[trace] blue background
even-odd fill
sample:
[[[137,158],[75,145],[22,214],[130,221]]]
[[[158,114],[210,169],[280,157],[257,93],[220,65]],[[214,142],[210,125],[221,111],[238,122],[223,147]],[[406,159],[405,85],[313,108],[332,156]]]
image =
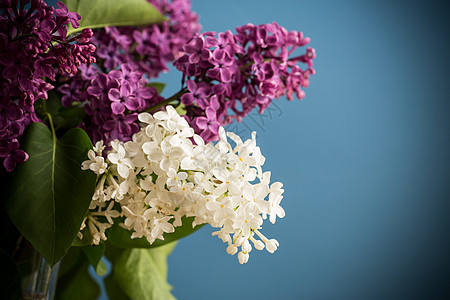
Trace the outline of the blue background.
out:
[[[210,235],[213,230],[206,227],[179,242],[169,260],[169,281],[174,287],[173,293],[179,299],[193,300],[230,299],[450,299],[450,159],[449,76],[450,34],[448,1],[245,1],[231,0],[223,1],[193,0],[193,8],[201,17],[200,21],[206,31],[224,31],[248,23],[260,24],[275,21],[289,30],[303,31],[317,51],[316,72],[303,101],[283,99],[275,102],[277,107],[262,121],[257,118],[244,120],[245,124],[258,132],[258,142],[266,159],[265,170],[272,170],[272,179],[285,183],[285,196],[282,202],[287,216],[273,225],[268,222],[263,225],[263,232],[278,239],[280,247],[275,254],[253,250],[247,265],[239,265],[237,257],[225,253],[226,245]],[[242,123],[237,129],[247,138],[251,134]],[[175,74],[172,82],[179,83],[179,75]]]
[[[174,287],[173,293],[179,299],[191,300],[252,299],[450,299],[450,161],[449,104],[450,34],[448,1],[307,1],[229,0],[225,1],[193,0],[193,8],[201,17],[201,23],[206,31],[224,31],[248,23],[260,24],[275,21],[289,30],[301,31],[312,39],[311,46],[316,48],[315,75],[303,101],[276,100],[274,109],[265,113],[266,118],[261,119],[254,113],[241,124],[229,127],[247,139],[250,135],[250,129],[258,131],[258,142],[266,158],[265,170],[272,170],[272,179],[285,183],[285,196],[282,203],[287,216],[275,224],[265,223],[262,232],[279,240],[281,246],[275,254],[253,250],[247,265],[240,265],[236,257],[225,253],[226,245],[211,235],[212,229],[205,226],[193,235],[181,240],[169,258],[169,281]],[[169,95],[179,87],[180,75],[175,70],[162,77],[169,82],[164,95]]]

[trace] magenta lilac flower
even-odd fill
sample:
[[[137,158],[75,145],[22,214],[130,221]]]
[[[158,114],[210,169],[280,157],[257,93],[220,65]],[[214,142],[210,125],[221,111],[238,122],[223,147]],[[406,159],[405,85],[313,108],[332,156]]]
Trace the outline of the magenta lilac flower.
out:
[[[87,89],[86,97],[87,103],[85,106],[85,111],[89,117],[83,126],[86,131],[94,142],[101,140],[108,142],[115,139],[126,141],[130,140],[132,135],[137,132],[139,128],[136,122],[138,113],[147,109],[163,100],[157,93],[155,88],[146,85],[147,83],[142,73],[129,64],[122,64],[120,69],[110,71],[108,74],[103,73],[99,73],[91,80]]]
[[[258,106],[260,114],[268,107],[273,99],[286,95],[289,100],[293,99],[294,94],[301,100],[305,95],[303,89],[309,85],[309,76],[315,73],[313,66],[315,52],[313,48],[308,47],[303,54],[293,57],[295,51],[309,43],[309,38],[305,38],[301,32],[289,31],[275,23],[259,25],[247,24],[236,29],[236,35],[229,32],[219,33],[217,38],[215,33],[209,32],[197,35],[183,47],[184,55],[178,58],[174,64],[188,79],[186,93],[181,97],[181,101],[186,107],[187,112],[186,118],[201,136],[207,141],[218,140],[216,124],[225,125],[235,120],[239,121]],[[302,68],[298,63],[304,64]],[[215,114],[210,109],[214,108]]]
[[[136,120],[136,114],[163,100],[153,88],[145,87],[146,80],[156,77],[163,71],[168,71],[167,63],[174,61],[180,54],[184,45],[199,31],[200,27],[197,15],[191,11],[191,5],[189,0],[147,0],[169,19],[161,23],[138,27],[108,27],[96,30],[96,34],[91,38],[91,42],[95,43],[97,50],[95,54],[97,62],[94,66],[84,67],[79,74],[69,76],[70,83],[64,84],[57,89],[63,96],[62,100],[63,106],[70,107],[74,101],[79,102],[87,101],[85,108],[89,118],[83,126],[93,141],[117,139],[124,141],[128,141],[138,128],[131,123]]]
[[[191,11],[191,5],[189,0],[148,0],[153,6],[169,19],[161,23],[142,27],[108,27],[99,30],[92,40],[98,48],[97,55],[98,62],[107,70],[112,70],[124,63],[132,64],[134,69],[146,74],[147,77],[152,78],[157,77],[161,72],[169,70],[167,64],[171,62],[179,56],[182,48],[193,36],[199,32],[200,28],[197,15]]]
[[[71,23],[77,29],[80,16],[73,12],[69,12],[64,4],[59,2],[56,10],[41,0],[24,1],[14,0],[1,0],[0,7],[2,14],[0,18],[0,71],[1,75],[0,84],[0,109],[1,113],[0,126],[0,161],[3,165],[0,170],[12,171],[17,164],[27,160],[28,155],[19,148],[20,137],[29,123],[39,121],[34,110],[34,102],[39,99],[47,99],[49,90],[54,89],[52,85],[43,79],[55,80],[57,74],[73,74],[77,72],[77,68],[86,63],[91,63],[96,60],[92,55],[96,48],[88,42],[92,35],[92,30],[86,29],[80,34],[67,40],[67,24]]]

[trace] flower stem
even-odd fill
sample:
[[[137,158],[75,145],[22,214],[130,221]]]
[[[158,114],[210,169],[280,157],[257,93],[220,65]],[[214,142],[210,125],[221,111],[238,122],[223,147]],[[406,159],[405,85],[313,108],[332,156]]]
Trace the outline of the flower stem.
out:
[[[45,112],[46,116],[48,117],[50,128],[52,133],[53,139],[54,144],[56,144],[56,133],[52,119],[51,114],[47,112]]]
[[[42,105],[43,109],[43,115],[44,115],[48,118],[50,127],[52,134],[54,143],[56,144],[56,133],[53,122],[51,114],[47,111],[46,102],[47,101],[43,101]]]

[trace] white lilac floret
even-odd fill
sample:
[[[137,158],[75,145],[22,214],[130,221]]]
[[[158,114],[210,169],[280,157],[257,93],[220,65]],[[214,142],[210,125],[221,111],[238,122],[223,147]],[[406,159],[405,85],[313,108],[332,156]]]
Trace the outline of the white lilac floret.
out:
[[[172,106],[167,106],[166,110],[154,114],[144,113],[139,114],[140,131],[132,136],[132,140],[124,143],[116,140],[110,143],[111,150],[102,157],[103,145],[100,141],[89,153],[89,160],[82,163],[82,169],[94,171],[98,176],[97,185],[88,214],[81,228],[88,227],[93,238],[91,244],[97,244],[106,239],[105,231],[117,221],[121,226],[129,230],[132,238],[145,237],[150,244],[157,239],[164,239],[164,233],[175,232],[175,228],[182,225],[182,217],[194,217],[193,226],[205,223],[219,229],[212,234],[228,244],[226,251],[232,255],[238,253],[239,263],[246,263],[253,246],[258,250],[266,248],[268,252],[273,253],[279,245],[275,239],[268,239],[260,231],[264,219],[268,217],[273,224],[277,217],[284,218],[284,209],[279,205],[283,195],[282,183],[276,182],[270,185],[270,172],[262,172],[262,166],[265,160],[256,144],[254,132],[251,139],[243,141],[236,135],[220,127],[219,132],[220,140],[216,143],[205,144],[201,137],[195,134],[184,118],[180,117]]]

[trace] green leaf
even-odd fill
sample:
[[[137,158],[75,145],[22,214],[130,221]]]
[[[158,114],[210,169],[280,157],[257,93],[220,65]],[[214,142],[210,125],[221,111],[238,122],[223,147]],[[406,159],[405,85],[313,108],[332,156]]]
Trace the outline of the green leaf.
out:
[[[69,11],[75,11],[83,18],[79,21],[80,27],[75,29],[69,25],[68,35],[82,30],[85,28],[101,28],[107,26],[134,26],[145,25],[163,22],[165,18],[155,7],[145,0],[129,0],[125,1],[121,0],[65,0],[64,2],[67,6]]]
[[[40,99],[35,102],[35,109],[38,116],[44,116],[47,112],[51,114],[53,123],[58,137],[63,134],[68,130],[72,128],[76,127],[83,121],[86,116],[82,103],[75,103],[70,107],[62,107],[61,96],[56,91],[52,90],[48,92],[48,100]]]
[[[164,233],[164,240],[157,239],[153,244],[149,244],[145,237],[139,238],[131,239],[131,232],[127,230],[116,224],[107,230],[107,241],[116,247],[121,248],[153,248],[161,246],[170,243],[186,236],[194,232],[199,229],[203,225],[198,225],[192,229],[192,224],[195,218],[190,216],[189,218],[183,217],[182,220],[182,226],[175,228],[175,232],[171,233]]]
[[[9,216],[17,228],[45,259],[52,266],[63,258],[77,234],[88,209],[95,188],[96,176],[92,171],[81,171],[81,164],[87,157],[88,150],[92,148],[92,144],[87,135],[82,129],[76,128],[69,130],[61,139],[57,140],[52,135],[48,128],[42,123],[34,123],[29,125],[23,137],[23,150],[29,154],[28,161],[19,165],[16,169],[8,178],[5,201],[5,206]]]
[[[159,95],[161,95],[161,94],[164,89],[166,85],[166,83],[158,82],[151,82],[147,85],[154,87]]]
[[[97,275],[102,276],[106,274],[107,270],[105,263],[101,260],[104,254],[105,250],[105,245],[101,243],[102,244],[100,244],[96,246],[86,246],[81,248],[88,259],[88,260],[93,267],[97,274]]]
[[[113,273],[111,272],[108,276],[104,278],[104,284],[107,295],[109,300],[127,300],[131,299],[126,295],[117,282],[114,277]]]
[[[21,284],[20,277],[16,263],[13,259],[4,249],[0,248],[0,263],[1,267],[0,278],[0,299],[8,299],[12,300],[19,299],[21,292]]]
[[[57,300],[81,300],[79,299],[88,300],[94,300],[98,298],[100,294],[100,289],[98,285],[93,278],[89,275],[88,268],[89,265],[86,261],[85,263],[79,264],[77,268],[71,272],[62,277],[58,279],[55,298]]]
[[[58,273],[58,278],[60,278],[64,276],[70,272],[77,269],[79,265],[87,261],[87,259],[85,256],[81,255],[81,252],[80,247],[71,247],[68,251],[66,255],[61,262],[60,265]]]
[[[62,107],[59,112],[59,116],[62,118],[62,122],[58,123],[55,123],[56,129],[57,130],[61,128],[64,129],[68,129],[73,128],[79,125],[86,116],[85,110],[84,109],[82,105],[74,105],[74,106],[67,108]]]
[[[114,265],[113,272],[114,278],[121,288],[130,298],[147,300],[164,300],[175,299],[170,292],[172,288],[167,282],[167,257],[175,246],[175,242],[161,247],[150,249],[126,249],[123,253],[116,261]]]
[[[125,248],[118,248],[109,243],[107,243],[105,249],[105,254],[104,256],[112,263],[114,263],[117,259],[117,258],[121,256],[125,250]]]
[[[185,105],[182,103],[180,103],[176,109],[177,113],[180,115],[186,115],[187,111],[186,112]]]
[[[78,234],[75,238],[72,243],[72,246],[77,247],[81,247],[90,245],[92,240],[92,237],[88,228],[89,227],[85,227],[81,232],[83,236],[82,239],[79,239]]]

